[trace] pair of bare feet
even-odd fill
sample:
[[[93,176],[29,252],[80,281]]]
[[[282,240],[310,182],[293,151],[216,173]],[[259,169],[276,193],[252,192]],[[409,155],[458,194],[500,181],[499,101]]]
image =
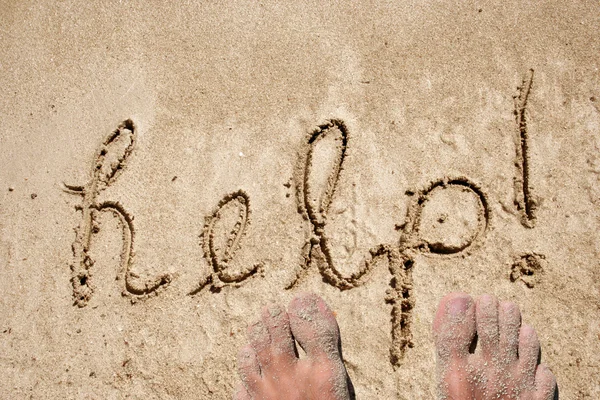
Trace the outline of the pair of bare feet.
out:
[[[474,301],[468,294],[452,293],[441,300],[433,324],[437,361],[440,399],[465,400],[469,399],[486,400],[490,399],[553,400],[557,395],[556,380],[548,368],[539,362],[540,354],[539,341],[532,327],[521,324],[520,310],[514,303],[499,302],[494,296],[484,295]],[[313,294],[302,294],[293,299],[286,311],[275,305],[263,308],[261,319],[248,328],[250,343],[239,352],[238,369],[242,381],[233,400],[354,400],[354,391],[342,359],[339,329],[333,313],[322,299]],[[300,360],[295,344],[295,340],[307,354]]]

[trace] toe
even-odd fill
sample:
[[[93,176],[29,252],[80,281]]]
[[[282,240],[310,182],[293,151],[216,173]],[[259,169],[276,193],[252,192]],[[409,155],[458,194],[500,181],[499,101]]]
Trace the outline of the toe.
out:
[[[301,294],[292,300],[288,308],[288,312],[292,333],[294,337],[307,354],[308,357],[314,359],[324,357],[331,359],[340,357],[338,350],[339,342],[339,329],[334,315],[325,302],[319,297],[313,294]]]
[[[261,378],[260,367],[255,350],[249,345],[248,345],[241,349],[238,355],[237,361],[238,373],[242,381],[243,391],[238,390],[238,392],[242,397],[233,397],[236,399],[243,399],[250,398],[248,391],[253,391]],[[249,396],[243,397],[243,392]]]
[[[536,390],[535,393],[535,400],[554,400],[557,391],[557,387],[556,378],[546,365],[541,364],[536,368],[535,381]]]
[[[243,384],[238,384],[237,388],[235,394],[234,392],[233,400],[252,400],[252,399],[246,388]]]
[[[526,382],[533,384],[534,383],[536,371],[538,364],[540,352],[540,345],[535,331],[530,325],[524,325],[520,328],[519,343],[519,355],[520,371],[522,375],[526,380]]]
[[[435,318],[433,328],[438,358],[438,361],[445,362],[449,360],[451,356],[466,358],[469,353],[469,348],[475,336],[475,307],[473,299],[468,294],[462,293],[451,293],[443,298],[438,307]]]
[[[501,302],[499,309],[499,324],[500,348],[502,353],[502,357],[508,364],[516,361],[518,357],[519,336],[519,332],[521,324],[521,316],[520,311],[517,305],[511,302]]]
[[[476,326],[478,338],[482,353],[484,357],[491,357],[497,355],[499,348],[499,326],[498,305],[498,301],[495,296],[487,295],[483,295],[476,301]]]
[[[263,325],[267,328],[271,341],[270,345],[272,355],[284,362],[291,363],[297,360],[295,349],[294,340],[291,333],[289,318],[288,314],[277,305],[276,304],[262,308],[262,316],[261,314]]]
[[[260,367],[264,368],[271,363],[272,358],[271,347],[271,338],[268,329],[261,320],[256,322],[248,327],[248,334],[250,345],[254,351],[258,360]]]

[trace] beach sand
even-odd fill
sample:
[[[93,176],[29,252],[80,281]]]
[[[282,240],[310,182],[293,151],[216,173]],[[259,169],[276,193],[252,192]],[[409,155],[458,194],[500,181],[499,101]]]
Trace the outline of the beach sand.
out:
[[[543,357],[558,379],[561,399],[600,399],[600,153],[600,4],[589,1],[416,1],[316,2],[180,2],[122,1],[3,1],[0,13],[0,379],[0,398],[15,399],[229,399],[237,380],[235,353],[246,343],[245,328],[270,301],[286,305],[298,292],[311,291],[325,298],[339,319],[345,361],[359,399],[426,399],[435,397],[435,358],[431,326],[437,302],[448,292],[489,293],[520,304],[524,321],[537,328]]]

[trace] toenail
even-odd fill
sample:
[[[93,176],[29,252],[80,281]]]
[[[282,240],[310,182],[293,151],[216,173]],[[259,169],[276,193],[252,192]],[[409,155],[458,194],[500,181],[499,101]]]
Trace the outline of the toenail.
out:
[[[448,313],[452,315],[459,315],[464,314],[468,310],[471,305],[471,302],[469,298],[461,297],[456,297],[458,298],[451,299],[448,304]]]

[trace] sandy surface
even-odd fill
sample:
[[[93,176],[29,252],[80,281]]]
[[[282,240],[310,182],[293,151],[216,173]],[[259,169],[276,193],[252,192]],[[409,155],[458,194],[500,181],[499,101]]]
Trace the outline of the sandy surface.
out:
[[[286,303],[299,291],[314,291],[326,299],[339,318],[346,362],[359,399],[425,399],[434,397],[434,352],[430,327],[437,302],[445,293],[460,289],[475,295],[488,292],[520,304],[525,321],[537,327],[544,358],[558,378],[562,399],[600,399],[600,314],[599,310],[600,194],[600,7],[596,1],[364,2],[324,6],[317,2],[267,2],[171,5],[126,1],[47,2],[1,1],[0,28],[0,393],[10,399],[228,399],[236,382],[235,353],[245,342],[245,328],[266,302]]]

